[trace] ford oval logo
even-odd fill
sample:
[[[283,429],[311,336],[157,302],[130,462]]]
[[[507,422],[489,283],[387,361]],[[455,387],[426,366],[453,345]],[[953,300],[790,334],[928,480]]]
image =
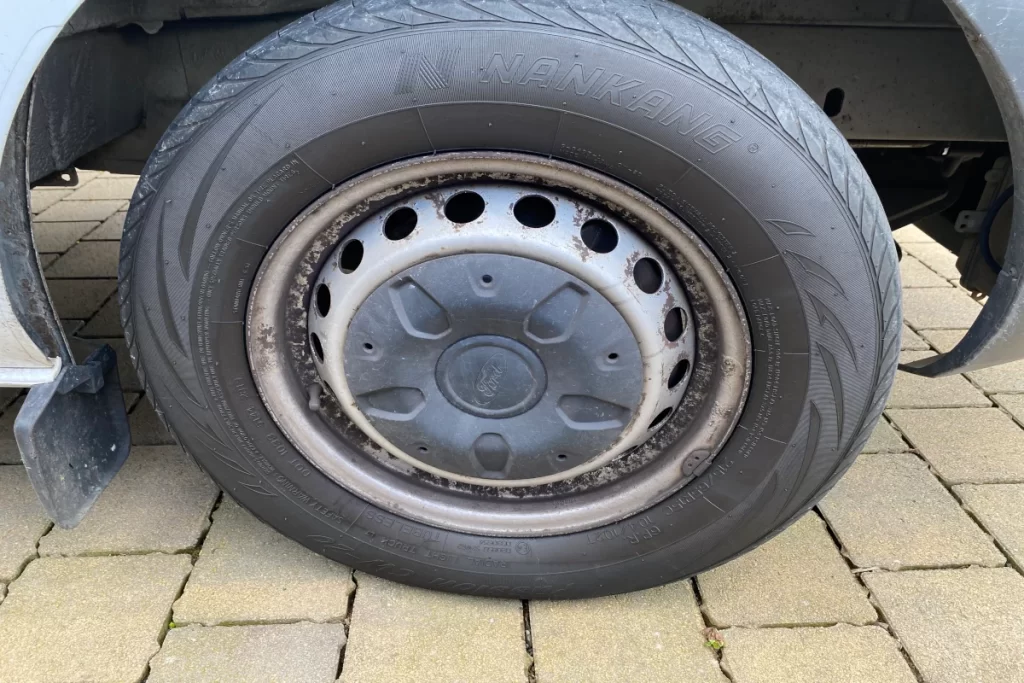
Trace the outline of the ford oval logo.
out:
[[[475,383],[476,393],[486,399],[486,402],[475,396],[475,401],[478,405],[485,406],[497,395],[503,377],[507,371],[507,361],[503,353],[499,352],[490,356],[481,367]]]

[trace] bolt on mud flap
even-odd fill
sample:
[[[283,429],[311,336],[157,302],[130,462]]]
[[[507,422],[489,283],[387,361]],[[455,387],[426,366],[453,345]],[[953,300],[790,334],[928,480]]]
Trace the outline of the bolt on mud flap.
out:
[[[29,477],[47,513],[60,527],[71,528],[77,525],[118,471],[128,456],[131,442],[127,416],[117,369],[116,353],[108,344],[89,354],[84,364],[65,367],[53,382],[32,387],[14,424],[15,436]]]

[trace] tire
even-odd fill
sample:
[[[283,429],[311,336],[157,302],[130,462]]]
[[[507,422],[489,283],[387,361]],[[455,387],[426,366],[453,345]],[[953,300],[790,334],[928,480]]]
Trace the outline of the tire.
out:
[[[637,0],[378,0],[339,3],[304,17],[262,41],[220,72],[176,118],[146,165],[126,220],[120,267],[121,315],[130,351],[149,396],[177,439],[233,498],[280,532],[343,564],[404,583],[469,594],[531,598],[596,596],[650,587],[705,571],[762,543],[809,509],[847,469],[881,415],[896,369],[902,316],[897,255],[881,203],[856,156],[825,115],[799,87],[750,47],[703,19],[670,4]],[[548,156],[587,166],[653,197],[693,227],[724,265],[746,310],[754,352],[748,399],[735,430],[710,467],[674,495],[613,525],[563,535],[513,539],[438,530],[364,502],[307,463],[278,428],[256,390],[245,347],[244,306],[263,255],[292,219],[335,185],[394,160],[458,149],[499,149]]]

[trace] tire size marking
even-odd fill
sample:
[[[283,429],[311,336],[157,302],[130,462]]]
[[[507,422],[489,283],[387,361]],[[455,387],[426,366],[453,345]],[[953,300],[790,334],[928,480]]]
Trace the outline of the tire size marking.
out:
[[[738,452],[740,457],[747,458],[761,440],[772,417],[774,405],[781,397],[780,393],[782,349],[781,333],[775,312],[776,306],[771,298],[763,297],[751,301],[748,307],[748,317],[753,327],[764,344],[764,348],[754,348],[755,359],[763,364],[767,381],[763,383],[762,396],[753,424],[748,428],[749,432]]]
[[[402,520],[372,509],[366,511],[365,518],[377,524],[386,529],[414,538],[423,543],[443,543],[447,534],[439,530],[412,524]]]
[[[661,534],[662,529],[646,514],[638,518],[613,526],[587,532],[587,543],[591,545],[604,542],[617,540],[623,537],[631,545],[637,545],[643,541],[650,540]]]

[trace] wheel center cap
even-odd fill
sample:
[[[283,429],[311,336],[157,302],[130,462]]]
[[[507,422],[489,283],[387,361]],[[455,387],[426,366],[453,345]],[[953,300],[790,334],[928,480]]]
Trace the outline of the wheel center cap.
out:
[[[437,383],[447,400],[461,410],[475,416],[491,418],[511,417],[526,412],[534,406],[544,394],[547,382],[545,368],[536,354],[521,342],[505,337],[490,335],[479,335],[463,339],[449,347],[439,358],[436,368]]]

